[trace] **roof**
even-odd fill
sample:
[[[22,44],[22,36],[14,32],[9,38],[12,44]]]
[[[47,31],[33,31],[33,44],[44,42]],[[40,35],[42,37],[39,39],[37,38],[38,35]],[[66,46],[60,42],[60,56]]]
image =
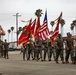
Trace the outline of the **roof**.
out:
[[[0,35],[5,35],[5,32],[1,26],[0,24]]]

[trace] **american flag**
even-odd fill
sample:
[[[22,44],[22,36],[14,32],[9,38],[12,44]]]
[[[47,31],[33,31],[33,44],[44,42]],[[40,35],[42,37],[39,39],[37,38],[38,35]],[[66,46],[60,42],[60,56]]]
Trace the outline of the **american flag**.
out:
[[[39,31],[39,35],[42,40],[46,40],[50,34],[50,32],[48,28],[47,17],[47,12],[46,10],[44,20],[42,26],[41,26]]]

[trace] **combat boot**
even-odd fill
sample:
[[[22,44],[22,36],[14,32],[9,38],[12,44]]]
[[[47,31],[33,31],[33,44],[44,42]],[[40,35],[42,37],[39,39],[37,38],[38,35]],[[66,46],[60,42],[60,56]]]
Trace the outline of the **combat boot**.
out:
[[[51,61],[51,59],[50,59],[47,61]]]
[[[62,59],[62,64],[66,64],[65,63]]]
[[[56,61],[57,65],[59,63],[57,59]]]
[[[22,60],[25,61],[25,59]]]
[[[75,59],[73,64],[76,64],[76,63]]]
[[[72,64],[74,64],[75,63],[73,59]]]
[[[76,65],[76,60],[75,63]]]
[[[70,61],[65,61],[66,64],[70,63],[68,62]]]

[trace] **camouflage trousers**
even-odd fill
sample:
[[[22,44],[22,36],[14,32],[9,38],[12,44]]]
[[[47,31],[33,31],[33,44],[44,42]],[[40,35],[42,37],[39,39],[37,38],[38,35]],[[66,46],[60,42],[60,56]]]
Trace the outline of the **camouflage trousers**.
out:
[[[4,58],[8,58],[6,59],[10,58],[8,56],[8,50],[4,50]]]
[[[63,62],[64,58],[64,50],[62,49],[56,49],[56,59],[54,60],[58,61],[59,55],[60,57]]]
[[[48,49],[48,59],[51,59],[53,55],[53,57],[54,61],[55,60],[56,54],[55,49]]]
[[[76,60],[76,47],[73,47],[75,48],[71,50],[71,61],[72,61]]]
[[[28,50],[27,53],[27,60],[30,60],[30,55],[33,61],[33,50]]]
[[[36,51],[35,52],[36,54],[35,55],[37,60],[40,58],[42,60],[42,48],[40,47],[36,47]],[[40,54],[40,57],[39,56]]]
[[[48,52],[48,48],[46,46],[44,49],[44,60],[46,60],[46,53],[47,55],[49,60]]]
[[[72,62],[73,58],[73,51],[74,50],[70,49],[65,51],[66,55],[65,57],[65,61],[68,61],[70,55],[72,57],[70,58]]]

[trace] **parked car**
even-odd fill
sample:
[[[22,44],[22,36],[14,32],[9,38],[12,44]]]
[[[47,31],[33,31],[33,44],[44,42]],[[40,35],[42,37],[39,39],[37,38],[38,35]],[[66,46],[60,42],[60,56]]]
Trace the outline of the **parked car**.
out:
[[[14,50],[20,51],[21,49],[21,47],[19,46],[15,47],[13,47],[13,51]]]
[[[9,47],[9,51],[13,51],[13,48],[11,47]]]

